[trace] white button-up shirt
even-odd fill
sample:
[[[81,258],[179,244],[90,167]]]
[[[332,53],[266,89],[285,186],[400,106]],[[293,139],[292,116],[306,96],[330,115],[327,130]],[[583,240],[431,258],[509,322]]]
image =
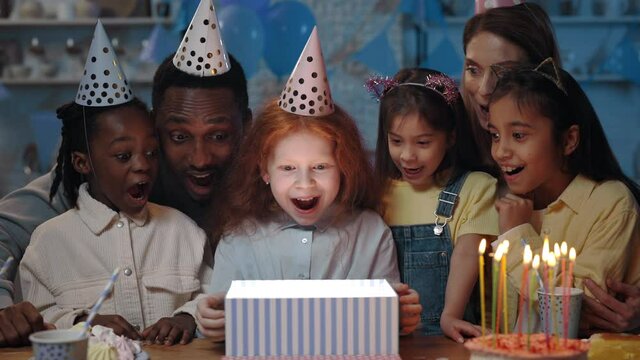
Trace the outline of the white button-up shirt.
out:
[[[119,266],[123,269],[113,289],[112,295],[102,304],[99,314],[120,314],[131,324],[143,329],[153,324],[163,317],[168,317],[177,312],[195,313],[195,296],[203,291],[201,284],[207,285],[210,281],[212,260],[211,251],[204,231],[185,215],[174,209],[150,203],[140,217],[134,218],[114,211],[88,194],[85,183],[79,189],[78,206],[38,226],[34,232],[19,268],[24,298],[33,303],[47,322],[53,323],[59,328],[68,328],[72,326],[76,317],[87,312],[96,301],[114,269]]]

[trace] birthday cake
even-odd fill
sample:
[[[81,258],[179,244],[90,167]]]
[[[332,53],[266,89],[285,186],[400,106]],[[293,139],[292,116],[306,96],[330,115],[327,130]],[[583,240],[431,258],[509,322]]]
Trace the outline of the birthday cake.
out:
[[[527,347],[527,335],[510,334],[506,335],[501,334],[499,335],[489,335],[472,339],[465,342],[465,346],[471,353],[470,360],[479,360],[508,359],[512,360],[527,359],[560,359],[564,360],[583,359],[587,360],[587,355],[590,346],[588,342],[574,339],[567,339],[566,345],[563,339],[554,340],[552,336],[548,343],[546,334],[532,334],[529,338],[529,346]]]
[[[87,360],[145,360],[149,359],[148,354],[142,350],[141,346],[139,341],[132,340],[122,335],[119,336],[114,333],[113,329],[99,325],[94,325],[91,329],[91,335],[89,338]],[[74,328],[81,329],[84,325],[84,321],[75,325]]]

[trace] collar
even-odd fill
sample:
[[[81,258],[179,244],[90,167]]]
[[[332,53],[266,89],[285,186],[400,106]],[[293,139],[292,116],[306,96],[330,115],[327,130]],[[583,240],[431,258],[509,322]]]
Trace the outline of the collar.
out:
[[[548,206],[549,209],[555,208],[561,202],[565,204],[575,213],[579,213],[583,204],[590,196],[597,184],[596,182],[578,173],[574,178],[558,198],[558,199]]]
[[[321,233],[325,232],[329,226],[333,224],[337,219],[335,218],[336,208],[333,204],[327,211],[325,215],[315,224],[306,226],[300,225],[293,220],[290,216],[283,212],[276,217],[276,221],[280,224],[276,229],[280,231],[291,228],[299,229],[307,231],[317,231]]]
[[[119,219],[124,217],[129,219],[140,227],[145,226],[149,219],[149,211],[147,206],[138,214],[133,216],[120,212],[116,212],[101,202],[94,199],[88,192],[88,182],[80,185],[77,203],[78,213],[81,219],[89,228],[93,233],[97,235],[105,231]]]

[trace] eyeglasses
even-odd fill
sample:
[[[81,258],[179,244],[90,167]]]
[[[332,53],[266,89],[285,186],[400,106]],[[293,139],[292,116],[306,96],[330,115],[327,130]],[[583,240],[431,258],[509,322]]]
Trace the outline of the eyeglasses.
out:
[[[560,69],[556,64],[552,57],[548,57],[535,67],[528,65],[523,65],[516,63],[510,63],[505,65],[505,63],[491,65],[491,68],[494,80],[490,89],[492,94],[499,82],[505,75],[511,72],[521,72],[532,71],[542,76],[555,84],[556,87],[566,95],[568,94],[561,80]]]

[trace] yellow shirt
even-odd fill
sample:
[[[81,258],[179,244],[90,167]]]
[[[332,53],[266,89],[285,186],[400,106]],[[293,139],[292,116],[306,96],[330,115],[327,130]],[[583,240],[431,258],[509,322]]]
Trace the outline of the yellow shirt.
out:
[[[577,254],[574,270],[574,287],[584,288],[583,282],[585,278],[590,278],[600,286],[606,289],[605,279],[612,278],[634,284],[640,284],[640,222],[638,205],[629,189],[620,181],[607,181],[599,183],[578,174],[556,201],[552,202],[542,213],[542,231],[548,230],[551,252],[555,242],[566,241],[569,247],[574,247]],[[497,240],[507,239],[511,242],[507,258],[507,269],[510,285],[510,292],[519,289],[521,284],[523,244],[521,238],[530,244],[534,254],[542,254],[543,239],[531,224],[523,224],[508,231]],[[557,271],[556,284],[560,285],[560,271]]]
[[[466,179],[459,193],[457,204],[454,209],[453,218],[448,222],[454,244],[459,236],[467,234],[498,235],[498,218],[494,206],[497,180],[488,174],[481,172],[471,172]],[[435,217],[434,212],[437,208],[438,197],[443,188],[434,186],[424,189],[417,189],[405,181],[393,180],[383,199],[385,211],[383,217],[388,226],[402,226],[426,224],[434,223]]]

